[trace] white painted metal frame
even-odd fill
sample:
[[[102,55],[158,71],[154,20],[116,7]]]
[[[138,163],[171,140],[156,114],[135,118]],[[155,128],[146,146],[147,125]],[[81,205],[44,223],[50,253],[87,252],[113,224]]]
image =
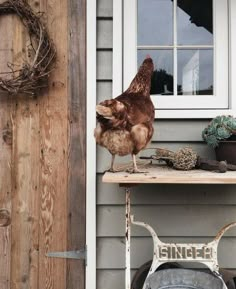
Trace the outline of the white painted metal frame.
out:
[[[96,147],[95,140],[93,136],[93,131],[96,125],[96,118],[95,120],[96,113],[95,109],[96,105],[96,0],[87,0],[87,128],[86,151],[87,149],[86,164],[86,233],[87,255],[86,278],[86,289],[96,289]],[[90,115],[94,116],[92,119]]]
[[[224,226],[217,234],[213,241],[206,243],[165,243],[160,240],[157,235],[155,231],[151,226],[146,223],[142,222],[134,221],[134,217],[131,213],[131,189],[127,187],[125,188],[126,200],[126,212],[125,216],[126,220],[126,235],[125,233],[126,241],[126,252],[125,281],[125,288],[130,289],[131,283],[131,224],[134,225],[140,226],[148,230],[153,240],[153,257],[151,266],[146,278],[144,282],[143,289],[145,288],[145,282],[150,275],[154,273],[159,266],[164,263],[171,262],[192,262],[205,264],[208,268],[220,278],[219,272],[218,253],[218,248],[219,242],[226,231],[231,228],[236,226],[236,221]],[[185,256],[177,250],[180,248],[185,250],[185,252],[190,252],[189,256]],[[169,248],[171,250],[176,249],[176,253],[173,257],[172,253],[169,257],[168,250]],[[199,254],[202,250],[203,251],[208,254]],[[225,289],[227,289],[224,282],[223,283]],[[191,254],[195,251],[195,255]]]
[[[229,38],[229,68],[224,62],[228,63],[223,56],[222,58],[218,51],[215,55],[215,59],[217,56],[218,65],[223,67],[225,77],[221,78],[220,73],[215,75],[215,79],[217,84],[216,91],[225,90],[220,86],[223,84],[229,86],[229,91],[223,93],[223,96],[227,102],[229,97],[229,105],[223,109],[215,108],[217,109],[194,109],[191,105],[186,109],[175,109],[172,107],[172,99],[168,103],[168,109],[156,109],[156,117],[161,118],[211,118],[221,114],[232,114],[236,113],[236,102],[235,98],[236,86],[236,82],[229,81],[227,76],[229,71],[229,76],[236,75],[236,58],[235,53],[236,39],[235,35],[236,25],[235,17],[236,11],[236,6],[233,0],[229,0],[229,4],[228,11],[226,11],[226,6],[221,7],[223,1],[217,0],[215,10],[224,11],[223,13],[219,13],[215,25],[216,29],[221,31],[222,22],[226,26],[225,16],[229,10],[229,33],[225,33],[217,43],[220,51],[224,45],[224,42],[228,42],[228,36]],[[135,17],[126,17],[129,16],[134,15],[136,0],[128,0],[124,1],[120,0],[113,0],[114,7],[119,7],[119,9],[113,9],[113,19],[114,23],[113,28],[113,80],[119,80],[117,81],[113,81],[113,96],[117,95],[126,88],[130,80],[135,74],[137,54],[136,37],[136,22]],[[225,55],[228,60],[228,52],[222,54]],[[120,79],[123,75],[123,85]],[[222,94],[217,95],[222,99]],[[123,63],[121,60],[123,53]],[[160,107],[160,102],[156,107]]]
[[[125,188],[126,202],[126,225],[125,244],[125,264],[126,262],[125,271],[125,287],[126,289],[130,289],[131,285],[131,254],[130,250],[131,244],[131,203],[131,193],[130,188]]]

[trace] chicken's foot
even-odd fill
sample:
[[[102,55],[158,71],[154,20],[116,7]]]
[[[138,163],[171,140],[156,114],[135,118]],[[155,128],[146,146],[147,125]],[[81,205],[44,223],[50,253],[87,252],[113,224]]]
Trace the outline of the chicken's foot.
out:
[[[114,164],[115,159],[115,155],[112,155],[111,165],[110,169],[107,170],[107,172],[110,172],[115,173],[120,171],[117,169],[115,169]]]

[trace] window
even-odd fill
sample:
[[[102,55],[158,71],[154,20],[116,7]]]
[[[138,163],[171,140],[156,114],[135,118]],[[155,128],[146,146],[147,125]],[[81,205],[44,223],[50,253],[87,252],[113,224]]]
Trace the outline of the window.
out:
[[[233,67],[229,66],[229,52],[232,47],[229,46],[229,25],[232,13],[229,0],[123,0],[114,0],[114,36],[113,79],[117,79],[118,83],[114,84],[114,95],[121,86],[121,91],[127,88],[138,68],[147,54],[152,56],[154,63],[154,71],[151,91],[153,103],[158,111],[157,115],[163,117],[211,117],[220,113],[227,113],[233,109],[233,102],[231,98],[229,82],[229,70]],[[117,25],[123,20],[122,27],[117,30]],[[122,44],[118,43],[120,34]]]

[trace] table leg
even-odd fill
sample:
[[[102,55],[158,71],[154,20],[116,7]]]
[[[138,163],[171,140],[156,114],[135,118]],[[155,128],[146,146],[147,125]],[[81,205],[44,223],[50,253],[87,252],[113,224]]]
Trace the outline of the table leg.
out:
[[[131,277],[130,258],[130,250],[131,232],[131,226],[130,207],[130,190],[129,188],[125,188],[126,200],[126,233],[125,237],[126,251],[126,260],[125,275],[126,289],[131,289]]]

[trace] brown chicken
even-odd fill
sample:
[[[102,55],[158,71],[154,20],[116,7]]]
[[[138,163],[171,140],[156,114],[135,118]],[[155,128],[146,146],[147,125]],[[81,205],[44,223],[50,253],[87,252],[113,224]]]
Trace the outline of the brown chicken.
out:
[[[132,81],[128,89],[119,96],[113,99],[105,100],[96,106],[97,118],[97,127],[95,128],[94,135],[98,144],[108,149],[112,156],[111,167],[108,171],[115,172],[114,165],[115,155],[124,156],[130,154],[132,155],[133,163],[133,168],[130,172],[142,172],[137,169],[136,156],[142,149],[144,149],[151,139],[153,133],[154,107],[150,97],[151,79],[153,71],[153,61],[148,55],[140,67],[135,77]]]

